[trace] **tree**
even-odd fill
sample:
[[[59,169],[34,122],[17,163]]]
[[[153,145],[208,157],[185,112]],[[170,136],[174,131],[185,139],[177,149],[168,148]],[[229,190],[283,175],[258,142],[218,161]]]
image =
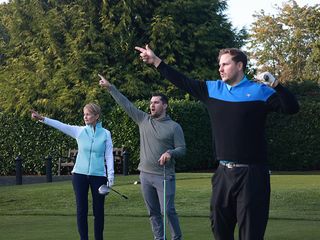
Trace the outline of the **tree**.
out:
[[[257,62],[262,71],[266,70],[275,73],[278,78],[283,82],[288,81],[296,81],[311,80],[320,82],[320,72],[319,68],[320,60],[320,10],[319,5],[299,7],[295,1],[291,1],[284,3],[282,7],[277,7],[278,11],[277,15],[266,15],[263,10],[258,14],[255,15],[256,20],[252,25],[249,43],[249,51],[252,56]]]
[[[0,5],[0,109],[18,113],[27,113],[30,108],[35,108],[55,118],[65,114],[69,119],[79,115],[84,104],[89,101],[97,101],[106,110],[110,105],[110,96],[102,93],[97,85],[97,73],[103,73],[132,100],[149,97],[151,91],[161,90],[177,97],[178,92],[168,82],[161,79],[157,71],[142,64],[133,46],[149,43],[157,53],[167,62],[187,71],[193,77],[201,79],[217,77],[217,68],[216,57],[219,49],[225,47],[241,47],[243,37],[242,33],[235,33],[223,12],[227,6],[225,1],[213,0],[166,0],[162,1],[152,0],[94,1],[78,0],[74,1],[50,0],[14,0],[4,5]]]

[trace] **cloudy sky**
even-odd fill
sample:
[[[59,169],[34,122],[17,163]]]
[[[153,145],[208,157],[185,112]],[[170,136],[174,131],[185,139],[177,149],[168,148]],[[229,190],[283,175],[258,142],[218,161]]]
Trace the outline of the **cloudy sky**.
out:
[[[262,8],[265,12],[265,14],[273,14],[277,13],[275,6],[276,5],[281,7],[283,3],[288,2],[283,0],[227,0],[229,8],[226,12],[226,14],[229,18],[234,26],[239,29],[245,26],[245,27],[249,28],[251,23],[254,21],[253,14],[260,11]],[[320,4],[320,0],[296,0],[297,4],[301,7],[305,5],[312,6],[317,5],[315,4]]]

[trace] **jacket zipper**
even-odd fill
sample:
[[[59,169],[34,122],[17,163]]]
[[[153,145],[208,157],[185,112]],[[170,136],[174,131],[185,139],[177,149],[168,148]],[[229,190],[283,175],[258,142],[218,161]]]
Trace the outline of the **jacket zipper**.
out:
[[[88,174],[90,174],[91,164],[92,154],[92,150],[94,142],[95,135],[95,131],[92,130],[94,129],[91,129],[92,133],[93,137],[92,135],[90,150],[89,159]]]

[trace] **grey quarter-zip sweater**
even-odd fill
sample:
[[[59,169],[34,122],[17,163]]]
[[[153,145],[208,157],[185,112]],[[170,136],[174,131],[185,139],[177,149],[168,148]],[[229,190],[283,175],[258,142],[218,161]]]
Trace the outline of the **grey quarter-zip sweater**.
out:
[[[124,95],[120,93],[116,87],[112,85],[108,89],[111,95],[115,100],[133,120],[139,126],[140,140],[140,162],[138,168],[139,171],[160,175],[163,175],[163,166],[160,165],[158,161],[163,153],[168,152],[171,154],[171,159],[166,164],[166,175],[175,175],[175,160],[185,154],[186,150],[186,146],[183,131],[179,124],[171,119],[168,115],[160,119],[153,118],[150,114],[142,111],[129,101]]]

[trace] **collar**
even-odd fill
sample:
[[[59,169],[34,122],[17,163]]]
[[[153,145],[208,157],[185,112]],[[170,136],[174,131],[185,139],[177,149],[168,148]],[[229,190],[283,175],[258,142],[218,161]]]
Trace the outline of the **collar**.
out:
[[[160,118],[155,118],[150,115],[151,119],[158,120],[156,121],[161,121],[170,120],[171,119],[169,115],[167,113],[166,115]]]
[[[236,85],[232,86],[228,84],[226,84],[227,89],[230,91],[231,91],[231,89],[236,87],[242,84],[247,81],[248,81],[247,77],[245,75],[242,80],[238,83]]]
[[[97,122],[96,125],[96,130],[98,128],[102,128],[102,122]],[[91,129],[94,127],[91,125],[87,124],[86,127]]]

